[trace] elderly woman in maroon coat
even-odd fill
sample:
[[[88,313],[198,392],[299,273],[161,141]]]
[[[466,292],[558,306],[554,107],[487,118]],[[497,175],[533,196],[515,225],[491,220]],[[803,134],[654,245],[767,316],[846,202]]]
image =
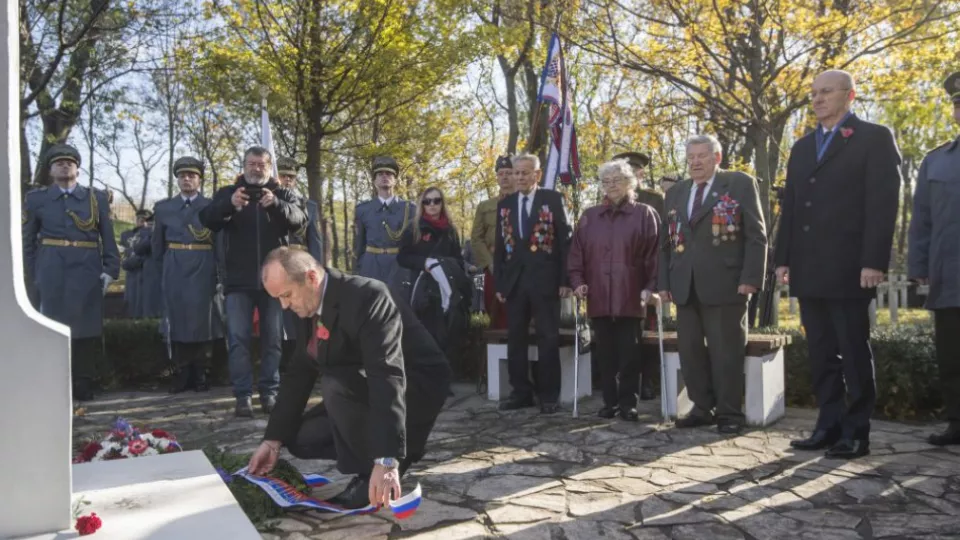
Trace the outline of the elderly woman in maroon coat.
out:
[[[634,201],[637,180],[627,161],[622,159],[609,162],[600,167],[599,172],[604,198],[601,204],[587,209],[583,214],[574,235],[568,258],[569,281],[578,297],[587,299],[587,313],[595,330],[594,359],[599,363],[602,383],[604,405],[598,416],[611,419],[618,413],[625,420],[637,420],[637,394],[641,370],[640,347],[646,304],[657,285],[659,217],[650,206]],[[652,393],[650,378],[651,369],[644,369],[645,393]]]

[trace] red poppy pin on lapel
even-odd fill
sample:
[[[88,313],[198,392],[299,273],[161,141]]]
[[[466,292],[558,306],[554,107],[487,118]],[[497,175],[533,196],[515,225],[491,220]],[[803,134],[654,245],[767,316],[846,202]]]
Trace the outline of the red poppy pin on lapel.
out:
[[[847,127],[844,127],[840,129],[840,130],[842,137],[846,139],[853,135],[855,129]]]
[[[315,334],[317,339],[323,341],[328,340],[329,336],[329,332],[327,328],[323,324],[323,323],[318,320],[316,324],[316,330]]]

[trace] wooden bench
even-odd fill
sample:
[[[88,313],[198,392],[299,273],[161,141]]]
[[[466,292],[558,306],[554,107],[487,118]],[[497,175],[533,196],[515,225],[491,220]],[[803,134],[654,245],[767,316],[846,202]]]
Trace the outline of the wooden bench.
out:
[[[485,330],[484,335],[487,354],[487,396],[489,400],[497,401],[509,397],[511,390],[507,365],[507,330]],[[561,388],[559,402],[570,406],[574,400],[574,345],[575,333],[573,329],[560,329],[560,338]],[[589,397],[592,392],[592,383],[591,356],[589,352],[580,354],[577,398]],[[528,360],[532,362],[537,361],[538,357],[536,334],[531,330],[529,336]]]
[[[748,336],[744,369],[745,375],[745,417],[747,425],[764,427],[773,423],[785,415],[785,400],[784,347],[791,342],[791,336],[755,334]],[[676,332],[663,332],[665,369],[662,375],[666,392],[662,399],[667,418],[674,419],[688,414],[693,409],[693,404],[688,397],[683,386]],[[656,332],[645,331],[642,343],[658,346],[659,342]]]

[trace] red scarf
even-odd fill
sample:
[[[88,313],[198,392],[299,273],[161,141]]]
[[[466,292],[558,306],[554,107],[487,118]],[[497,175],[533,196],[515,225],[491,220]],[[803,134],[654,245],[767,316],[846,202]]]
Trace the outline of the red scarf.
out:
[[[449,221],[446,215],[442,214],[437,218],[432,218],[424,213],[421,218],[428,224],[434,228],[438,230],[446,230],[449,226]]]

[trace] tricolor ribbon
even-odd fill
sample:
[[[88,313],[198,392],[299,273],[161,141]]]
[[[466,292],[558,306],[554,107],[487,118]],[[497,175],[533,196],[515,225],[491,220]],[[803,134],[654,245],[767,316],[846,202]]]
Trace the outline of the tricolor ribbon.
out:
[[[372,505],[357,509],[346,509],[339,506],[307,495],[298,491],[292,486],[278,479],[250,474],[245,466],[233,475],[243,478],[264,490],[271,499],[279,506],[284,508],[301,507],[345,515],[369,514],[378,511],[380,507]],[[412,515],[420,505],[422,498],[421,487],[418,483],[413,491],[395,501],[389,501],[389,508],[397,519],[404,519]],[[303,474],[303,480],[311,488],[322,486],[330,483],[330,479],[318,474]]]

